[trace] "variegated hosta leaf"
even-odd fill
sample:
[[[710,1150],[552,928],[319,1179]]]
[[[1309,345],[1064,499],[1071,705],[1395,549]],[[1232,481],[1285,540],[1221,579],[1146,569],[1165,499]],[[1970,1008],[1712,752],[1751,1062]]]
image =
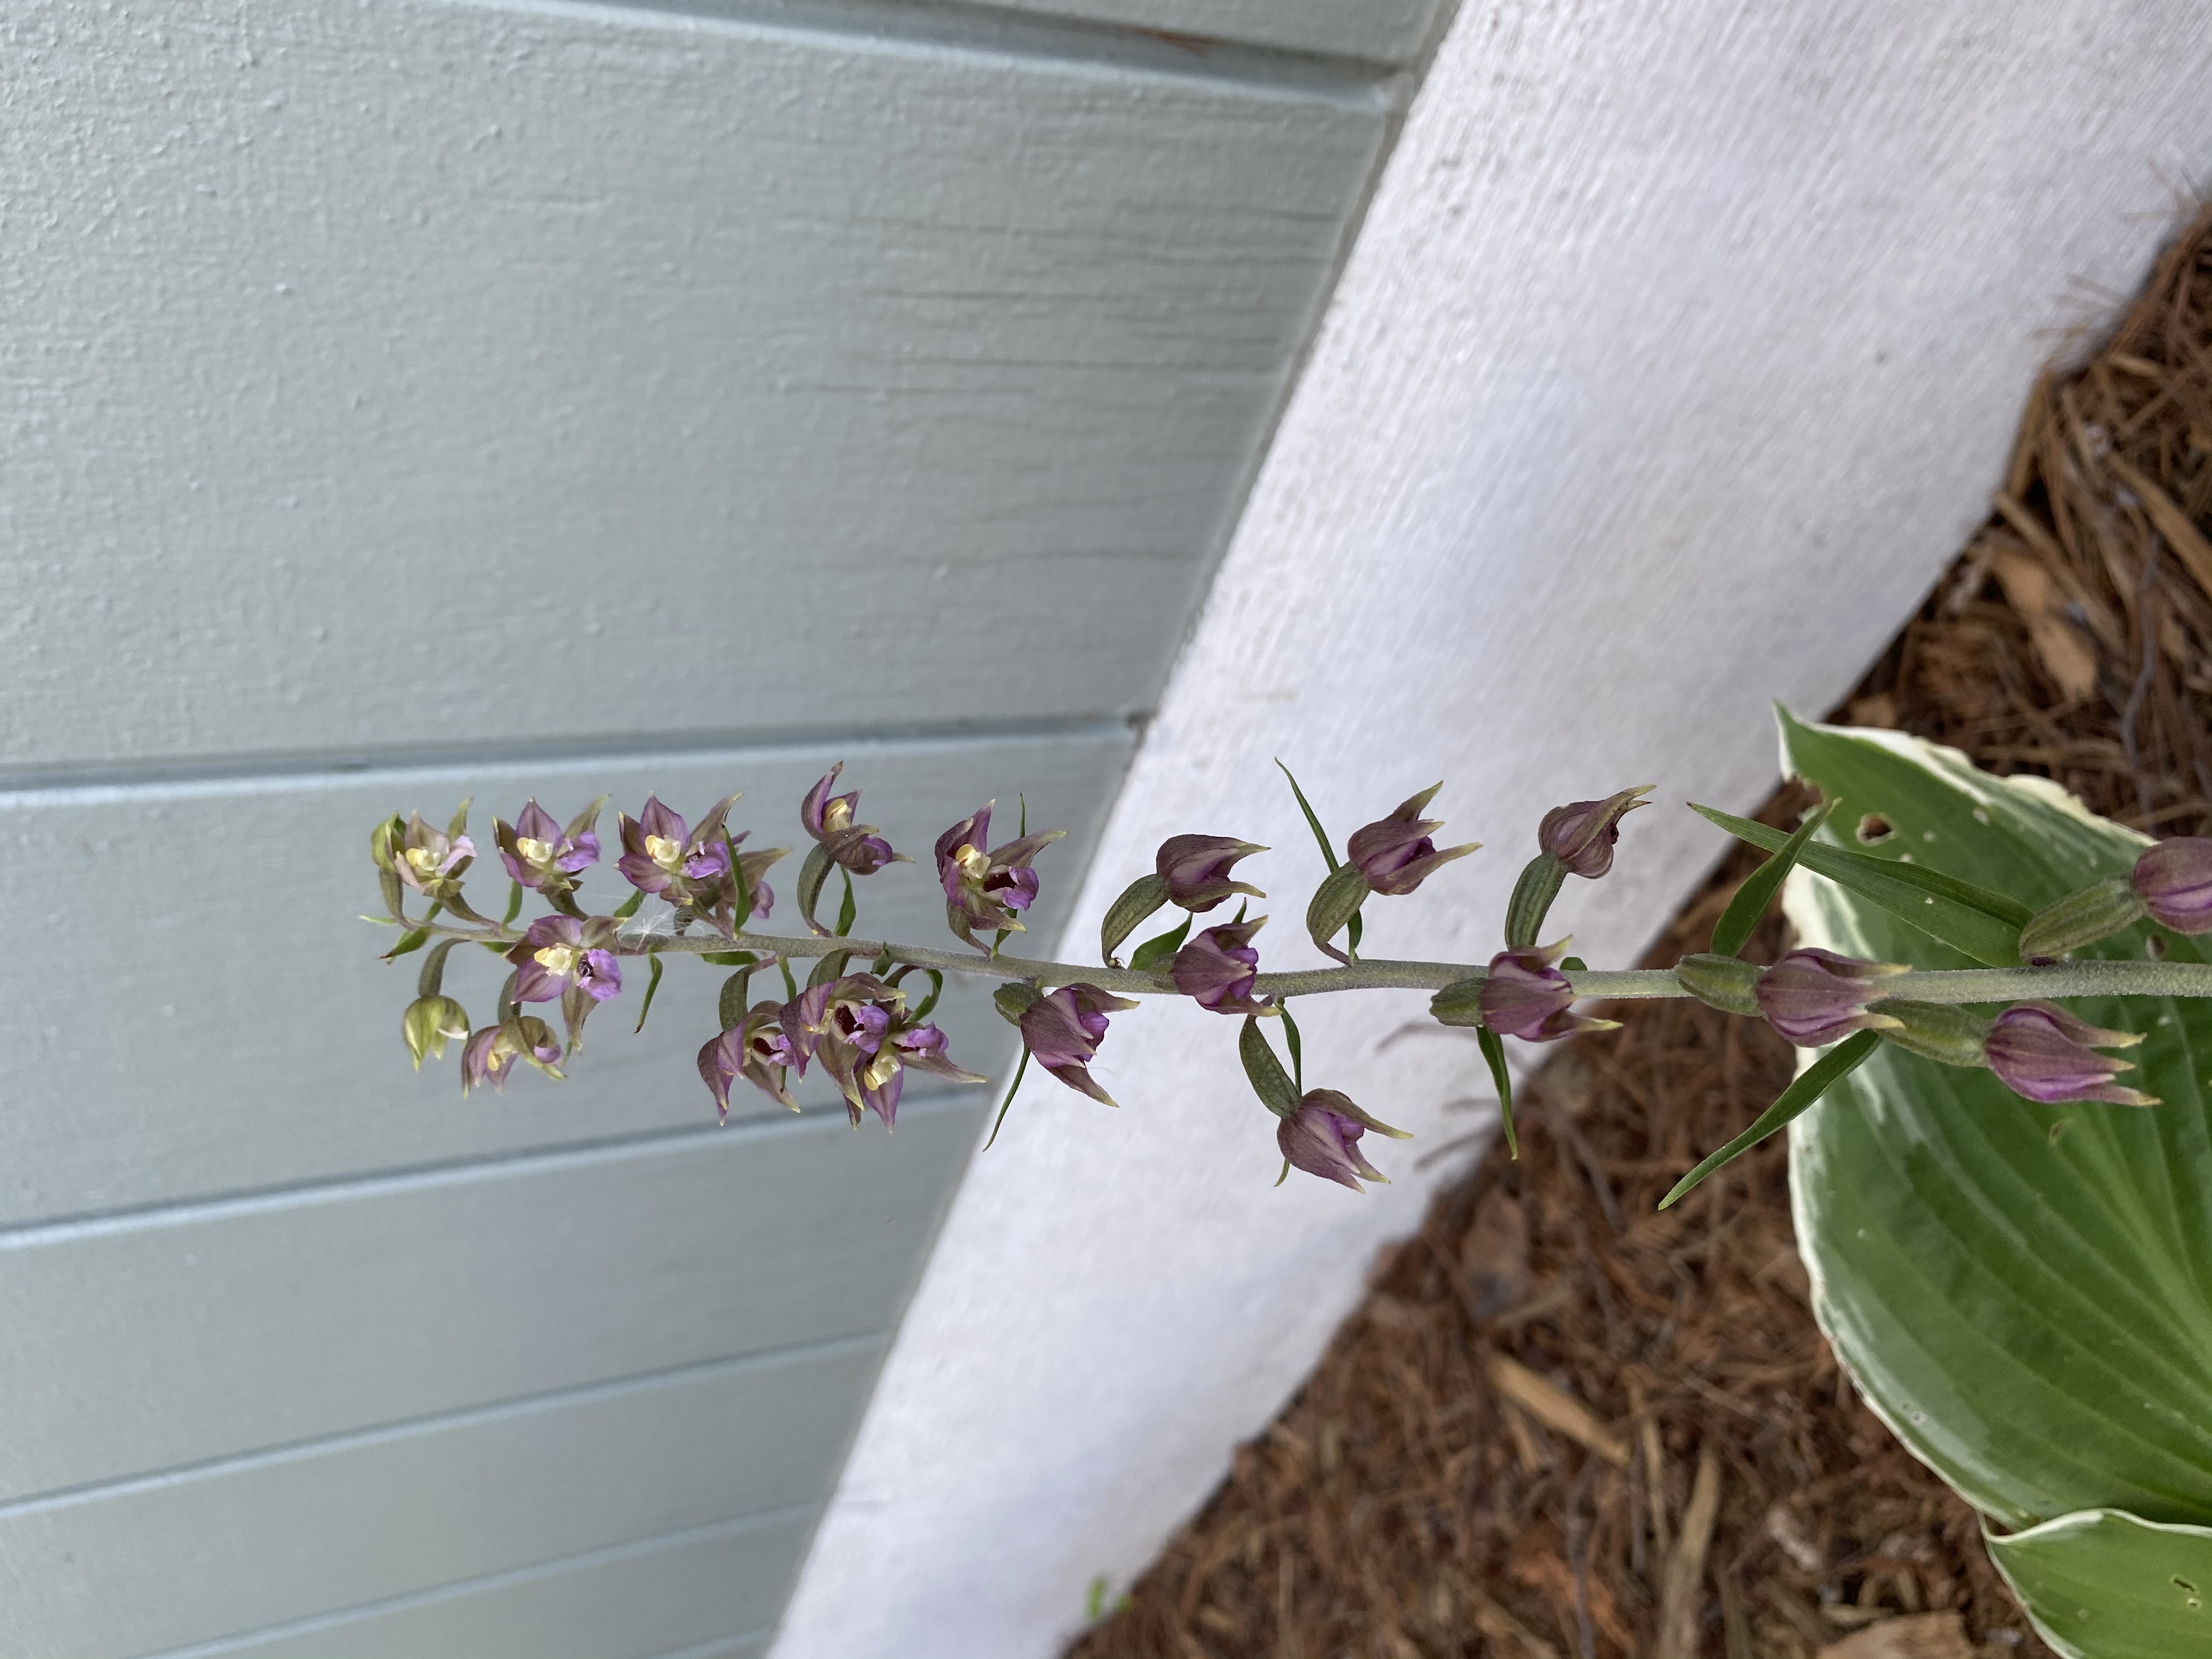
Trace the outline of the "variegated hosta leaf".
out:
[[[2042,1636],[2066,1659],[2200,1659],[2212,1652],[2212,1528],[2150,1522],[2115,1510],[2094,1510],[2065,1516],[2009,1536],[1987,1538],[1990,1556],[2024,1602],[2033,1610]]]

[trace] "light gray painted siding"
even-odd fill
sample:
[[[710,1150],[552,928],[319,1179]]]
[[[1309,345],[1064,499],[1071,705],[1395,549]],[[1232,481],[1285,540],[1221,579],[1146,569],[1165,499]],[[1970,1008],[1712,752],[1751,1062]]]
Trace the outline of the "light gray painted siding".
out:
[[[1375,98],[682,20],[391,3],[253,7],[181,0],[143,21],[57,3],[15,9],[0,28],[0,173],[9,179],[10,254],[0,276],[0,422],[12,435],[1,520],[0,766],[671,732],[1123,714],[1156,694],[1316,310],[1383,125]]]
[[[1035,6],[702,0],[669,10],[545,3],[28,0],[0,18],[0,926],[17,945],[0,968],[0,1643],[7,1659],[757,1659],[986,1104],[981,1091],[916,1086],[894,1135],[851,1131],[815,1083],[797,1120],[741,1091],[720,1131],[691,1056],[714,1029],[715,974],[675,964],[643,1037],[630,1035],[644,975],[598,1017],[571,1079],[459,1098],[453,1060],[410,1075],[396,1029],[419,958],[380,966],[365,835],[373,818],[476,795],[489,901],[504,891],[486,831],[532,793],[562,814],[603,789],[634,811],[651,789],[690,816],[733,788],[755,845],[793,843],[799,795],[836,758],[896,843],[923,860],[863,884],[862,931],[941,939],[929,843],[985,799],[1072,834],[1045,856],[1037,937],[1055,933],[1322,301],[1431,0],[1042,0]],[[955,993],[942,1014],[962,1060],[1000,1069],[1012,1039],[975,993]],[[448,982],[485,1019],[501,969],[470,952]]]

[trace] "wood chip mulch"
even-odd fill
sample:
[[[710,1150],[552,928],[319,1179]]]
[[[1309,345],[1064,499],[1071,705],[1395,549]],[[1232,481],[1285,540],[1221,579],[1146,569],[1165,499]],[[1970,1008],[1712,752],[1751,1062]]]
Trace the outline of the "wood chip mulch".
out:
[[[1237,1454],[1230,1477],[1111,1613],[1072,1647],[1068,1659],[2039,1659],[2047,1655],[1982,1553],[1975,1516],[1899,1445],[1858,1398],[1814,1324],[1793,1237],[1780,1139],[1731,1164],[1673,1212],[1653,1207],[1675,1177],[1759,1112],[1790,1077],[1790,1054],[1765,1027],[1675,1001],[1628,1006],[1621,1031],[1565,1043],[1525,1094],[1517,1164],[1494,1148],[1468,1180],[1438,1196],[1420,1232],[1377,1263],[1370,1295],[1279,1419]],[[2212,209],[2184,229],[2111,337],[2036,387],[1994,513],[1839,713],[1959,745],[1991,769],[2053,776],[2100,811],[2157,834],[2212,833]],[[1749,857],[1740,853],[1680,915],[1651,963],[1699,948]],[[1803,804],[1785,787],[1761,816],[1784,824]],[[1782,923],[1771,918],[1753,951],[1784,949]],[[1437,1030],[1406,1041],[1464,1041]]]

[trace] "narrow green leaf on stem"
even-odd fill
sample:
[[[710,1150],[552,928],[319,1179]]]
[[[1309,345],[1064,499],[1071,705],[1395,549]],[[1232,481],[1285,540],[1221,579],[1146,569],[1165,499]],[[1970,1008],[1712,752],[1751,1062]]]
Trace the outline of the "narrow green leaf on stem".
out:
[[[1285,1183],[1291,1168],[1290,1161],[1286,1157],[1283,1161],[1277,1180],[1273,1185],[1279,1188]]]
[[[1297,804],[1316,839],[1328,869],[1333,873],[1339,866],[1339,861],[1320,821],[1294,776],[1279,757],[1275,763],[1289,781]]]
[[[611,913],[615,919],[627,919],[635,915],[641,906],[645,895],[641,890],[634,890],[630,896]]]
[[[834,936],[841,938],[848,937],[857,918],[857,903],[850,873],[840,867],[844,887]]]
[[[807,986],[810,989],[827,984],[844,975],[848,968],[852,951],[841,949],[829,951],[817,960],[808,979]]]
[[[753,967],[762,959],[755,953],[749,951],[708,951],[701,953],[698,959],[704,964],[727,967]]]
[[[1307,912],[1306,923],[1311,940],[1327,954],[1344,961],[1349,958],[1331,944],[1336,934],[1346,929],[1371,890],[1367,879],[1357,866],[1346,864],[1332,870],[1316,889]]]
[[[1296,1112],[1300,1094],[1276,1056],[1255,1017],[1246,1016],[1238,1040],[1239,1053],[1248,1078],[1262,1104],[1279,1116],[1288,1117]]]
[[[815,914],[820,893],[834,862],[824,847],[818,843],[807,854],[796,884],[797,903],[801,917],[811,931],[818,936],[830,937],[829,932],[819,925]]]
[[[431,951],[422,968],[418,979],[418,997],[428,998],[441,994],[442,988],[442,977],[447,960],[454,947],[462,941],[450,938],[441,941]]]
[[[1796,1078],[1747,1129],[1696,1165],[1659,1203],[1662,1211],[1672,1206],[1717,1170],[1735,1159],[1814,1106],[1829,1088],[1866,1060],[1880,1045],[1880,1033],[1863,1030],[1826,1051]]]
[[[1517,1143],[1513,1111],[1511,1079],[1502,1038],[1486,1027],[1477,1027],[1478,1043],[1488,1066],[1498,1094],[1502,1130],[1510,1158],[1517,1161]]]
[[[984,1150],[988,1152],[994,1143],[1025,1074],[1030,1058],[1029,1051],[1024,1046],[1015,1076],[1007,1091]]]
[[[520,1006],[516,997],[520,976],[518,970],[510,974],[501,986],[496,1003],[496,1022],[503,1025],[514,1019],[520,1012]]]
[[[404,905],[404,890],[402,882],[394,870],[384,867],[378,872],[380,894],[393,921],[404,923],[405,920]]]
[[[1799,862],[1937,939],[1991,967],[2009,967],[2018,963],[2018,933],[2034,914],[2025,903],[1925,866],[1859,853],[1816,842],[1803,848]],[[1789,837],[1762,824],[1692,803],[1692,809],[1731,835],[1771,852],[1779,852]]]
[[[511,927],[520,915],[524,904],[524,888],[519,881],[511,881],[508,902],[501,924],[502,927]]]
[[[743,1024],[748,1012],[750,980],[754,970],[750,965],[731,975],[723,984],[718,999],[718,1016],[722,1030],[734,1030]]]
[[[799,994],[799,989],[793,975],[787,959],[780,956],[777,959],[777,963],[787,994],[786,1002],[796,1000]]]
[[[1132,883],[1114,902],[1105,915],[1101,928],[1101,959],[1107,966],[1119,966],[1115,953],[1130,934],[1168,902],[1169,890],[1166,882],[1156,873],[1148,873]]]
[[[633,1033],[641,1032],[663,975],[665,963],[657,954],[649,958],[649,974],[647,986],[643,997],[639,1018]]]
[[[1728,957],[1739,956],[1771,904],[1778,894],[1783,882],[1817,831],[1840,804],[1836,800],[1826,800],[1809,813],[1784,844],[1741,884],[1716,926],[1711,948],[1711,954]]]
[[[1146,972],[1155,971],[1164,963],[1171,960],[1182,946],[1190,930],[1192,918],[1187,915],[1176,927],[1139,945],[1131,955],[1132,971]]]
[[[931,991],[915,1009],[912,1017],[916,1023],[925,1021],[938,1006],[943,993],[945,977],[942,972],[934,969],[925,969],[924,971],[931,982]]]
[[[1292,1062],[1292,1082],[1300,1097],[1304,1095],[1303,1076],[1302,1037],[1298,1028],[1289,1011],[1288,1000],[1284,1000],[1277,1004],[1279,1013],[1284,1023],[1286,1042]]]
[[[387,962],[420,949],[427,943],[430,937],[428,930],[418,927],[409,932],[384,956],[383,960]]]

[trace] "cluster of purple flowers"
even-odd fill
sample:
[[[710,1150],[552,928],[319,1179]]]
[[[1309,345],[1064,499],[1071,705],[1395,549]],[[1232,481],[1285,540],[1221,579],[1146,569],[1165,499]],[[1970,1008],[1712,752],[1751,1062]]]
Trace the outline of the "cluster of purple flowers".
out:
[[[791,1073],[804,1077],[810,1064],[818,1061],[839,1088],[855,1126],[871,1111],[889,1128],[894,1126],[908,1071],[921,1071],[960,1083],[976,1084],[988,1079],[958,1066],[947,1055],[945,1033],[910,1012],[902,989],[870,974],[853,974],[809,988],[790,1001],[755,1003],[738,1024],[705,1044],[697,1054],[698,1069],[726,1118],[731,1085],[740,1077],[789,1109],[799,1109],[787,1088]]]

